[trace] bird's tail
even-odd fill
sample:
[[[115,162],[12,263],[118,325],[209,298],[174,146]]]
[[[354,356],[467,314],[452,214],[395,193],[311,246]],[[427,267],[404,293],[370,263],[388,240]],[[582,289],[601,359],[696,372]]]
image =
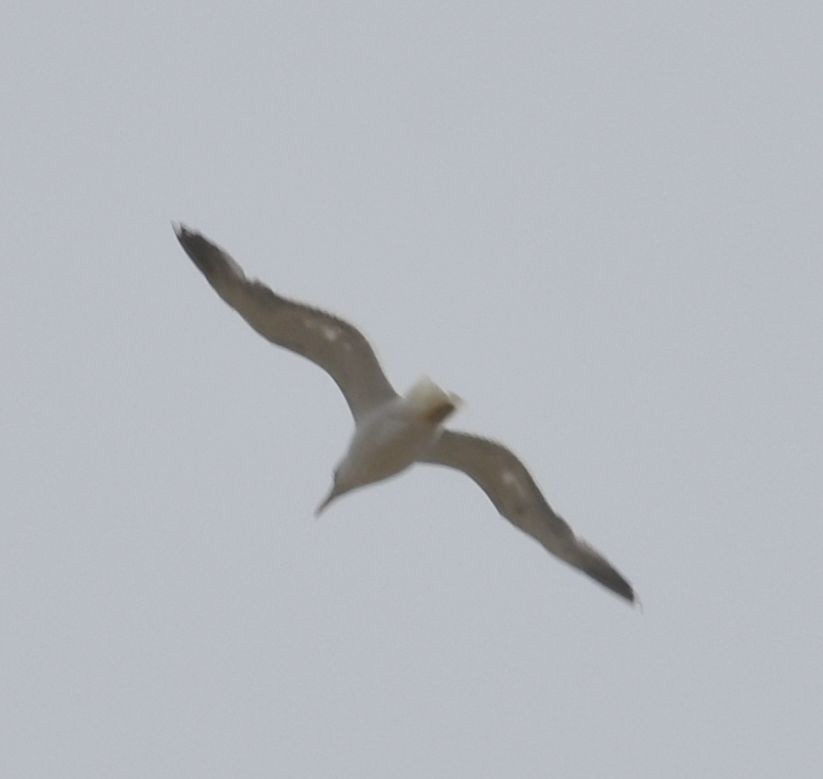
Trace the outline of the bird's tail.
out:
[[[406,399],[413,408],[423,417],[434,424],[439,424],[455,412],[462,402],[460,398],[453,393],[447,392],[434,383],[427,377],[421,377],[410,389],[406,395]]]

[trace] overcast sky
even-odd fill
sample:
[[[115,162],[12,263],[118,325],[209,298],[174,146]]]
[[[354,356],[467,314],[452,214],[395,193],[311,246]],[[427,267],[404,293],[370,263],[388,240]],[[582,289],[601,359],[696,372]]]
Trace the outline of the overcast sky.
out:
[[[17,779],[236,777],[816,777],[823,759],[823,526],[823,221],[823,12],[819,3],[477,2],[89,3],[5,3],[0,31],[0,241],[3,271],[0,544],[0,775]],[[642,613],[558,561],[506,522],[467,477],[425,466],[340,501],[318,522],[312,516],[352,430],[343,397],[320,369],[263,341],[218,299],[176,244],[171,219],[202,230],[277,290],[348,317],[369,335],[399,390],[424,373],[467,400],[453,426],[501,439],[522,457],[553,505],[634,582]]]

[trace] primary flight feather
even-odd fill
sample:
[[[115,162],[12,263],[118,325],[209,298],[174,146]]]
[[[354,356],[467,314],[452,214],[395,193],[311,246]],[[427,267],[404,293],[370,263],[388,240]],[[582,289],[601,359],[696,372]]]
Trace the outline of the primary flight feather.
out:
[[[260,281],[249,279],[229,254],[198,233],[178,224],[174,229],[181,246],[217,293],[266,339],[310,359],[329,373],[340,388],[354,417],[355,430],[347,452],[335,469],[332,490],[317,509],[318,513],[338,497],[354,489],[395,475],[417,462],[447,466],[464,472],[482,488],[502,516],[543,545],[548,551],[632,603],[636,599],[632,586],[603,556],[575,535],[568,524],[552,509],[524,466],[512,452],[497,442],[443,428],[442,423],[457,409],[460,399],[426,379],[421,379],[402,397],[392,388],[367,340],[354,326],[328,313],[279,296]]]

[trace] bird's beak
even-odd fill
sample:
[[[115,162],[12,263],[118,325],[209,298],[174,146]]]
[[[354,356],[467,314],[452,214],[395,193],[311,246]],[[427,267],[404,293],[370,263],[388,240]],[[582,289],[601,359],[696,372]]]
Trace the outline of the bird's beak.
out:
[[[338,497],[338,493],[336,491],[336,485],[332,487],[332,488],[328,495],[316,509],[315,512],[315,517],[319,517],[320,515],[333,500]]]

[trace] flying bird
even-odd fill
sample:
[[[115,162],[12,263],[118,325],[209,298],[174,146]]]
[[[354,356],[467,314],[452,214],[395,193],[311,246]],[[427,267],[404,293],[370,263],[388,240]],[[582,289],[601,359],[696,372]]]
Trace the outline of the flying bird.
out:
[[[599,552],[575,535],[568,523],[553,510],[520,460],[506,447],[488,439],[443,428],[443,423],[457,410],[461,399],[424,377],[415,383],[405,395],[399,395],[388,381],[369,342],[355,326],[321,310],[281,297],[259,281],[249,278],[229,254],[200,234],[182,225],[173,226],[181,246],[221,298],[267,340],[307,358],[325,370],[341,389],[356,424],[347,452],[334,470],[332,488],[315,512],[319,514],[335,499],[360,487],[395,476],[417,462],[449,467],[464,472],[484,491],[501,515],[545,547],[548,551],[628,601],[635,602],[633,587]]]

